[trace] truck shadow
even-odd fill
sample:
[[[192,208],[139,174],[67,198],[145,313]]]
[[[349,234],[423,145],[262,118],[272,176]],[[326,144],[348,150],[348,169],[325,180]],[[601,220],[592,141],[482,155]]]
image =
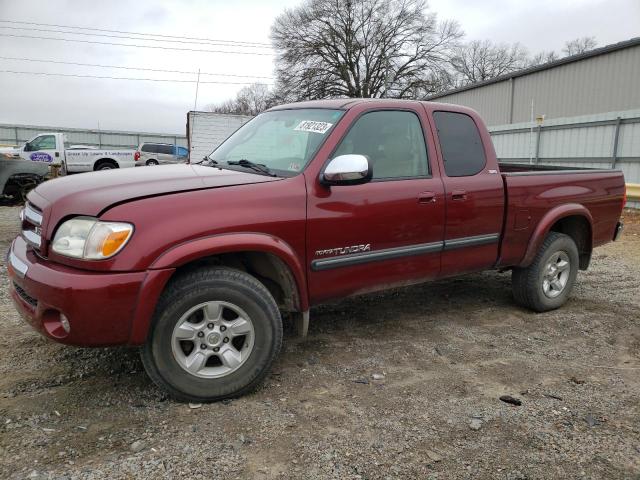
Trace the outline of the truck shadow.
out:
[[[508,316],[516,310],[525,315],[533,315],[515,306],[511,297],[509,275],[490,272],[449,279],[353,297],[312,309],[309,336],[298,340],[290,323],[285,321],[284,347],[275,366],[300,363],[300,356],[317,355],[316,361],[322,361],[322,352],[338,348],[341,342],[350,341],[386,342],[403,339],[408,335],[415,340],[434,340],[434,327],[440,323],[453,323],[463,326],[477,322],[482,317]],[[122,347],[83,349],[54,344],[43,340],[42,349],[48,353],[36,360],[35,369],[49,369],[52,375],[32,377],[14,382],[3,392],[7,397],[32,396],[47,391],[67,389],[71,392],[87,392],[82,397],[97,405],[114,400],[102,400],[90,394],[93,389],[108,390],[123,395],[115,401],[149,404],[164,400],[168,397],[154,385],[145,373],[136,347]]]
[[[469,321],[469,317],[483,311],[495,310],[528,312],[515,304],[511,292],[510,273],[484,272],[404,287],[352,297],[336,302],[312,308],[309,332],[309,342],[317,335],[344,333],[355,336],[374,327],[374,331],[381,335],[386,335],[389,331],[411,325],[423,325],[427,322],[446,317],[446,321],[455,322],[463,325]],[[287,331],[289,339],[295,336],[294,330],[290,327]]]

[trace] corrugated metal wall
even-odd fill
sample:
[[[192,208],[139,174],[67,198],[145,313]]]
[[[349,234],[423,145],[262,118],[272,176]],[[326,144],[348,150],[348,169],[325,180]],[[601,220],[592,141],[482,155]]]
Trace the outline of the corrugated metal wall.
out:
[[[481,88],[474,89],[448,95],[438,98],[434,101],[438,102],[462,105],[472,108],[480,113],[482,117],[488,125],[497,125],[509,123],[510,114],[511,80],[487,85]]]
[[[478,111],[489,126],[530,121],[532,100],[534,116],[545,115],[547,119],[576,116],[604,112],[619,111],[640,108],[640,44],[622,49],[514,77],[502,81],[432,98],[436,102],[453,103],[468,106]]]
[[[510,123],[530,121],[531,100],[534,104],[534,114],[538,115],[545,114],[547,118],[569,117],[601,112],[619,111],[634,108],[640,108],[640,45],[564,65],[514,79],[513,116]]]
[[[209,154],[232,133],[253,117],[249,116],[224,114],[219,114],[208,112],[194,112],[192,111],[188,113],[188,121],[190,152],[190,157],[191,161],[199,161],[205,156]]]
[[[634,110],[558,119],[546,121],[541,127],[535,126],[532,130],[530,122],[489,127],[498,159],[505,162],[518,162],[593,168],[619,168],[623,170],[627,183],[640,183],[640,109]]]
[[[143,141],[175,144],[186,147],[187,143],[186,136],[138,132],[110,131],[103,131],[45,126],[33,126],[0,124],[0,144],[15,145],[20,145],[39,134],[46,132],[60,132],[65,134],[67,138],[67,145],[79,144],[99,147],[136,149]]]

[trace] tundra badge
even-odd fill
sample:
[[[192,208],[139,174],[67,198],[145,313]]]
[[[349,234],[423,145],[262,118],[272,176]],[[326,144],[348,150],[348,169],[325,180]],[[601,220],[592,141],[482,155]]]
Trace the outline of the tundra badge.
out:
[[[370,244],[362,244],[360,245],[356,245],[344,247],[339,247],[321,250],[317,250],[315,253],[316,256],[337,255],[340,255],[370,251]]]

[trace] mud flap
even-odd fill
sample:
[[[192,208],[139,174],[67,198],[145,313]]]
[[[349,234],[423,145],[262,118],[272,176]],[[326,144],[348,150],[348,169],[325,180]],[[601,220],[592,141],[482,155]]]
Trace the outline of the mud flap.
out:
[[[293,321],[296,332],[298,337],[302,338],[306,337],[308,333],[309,321],[309,310],[304,312],[298,312],[293,315]]]

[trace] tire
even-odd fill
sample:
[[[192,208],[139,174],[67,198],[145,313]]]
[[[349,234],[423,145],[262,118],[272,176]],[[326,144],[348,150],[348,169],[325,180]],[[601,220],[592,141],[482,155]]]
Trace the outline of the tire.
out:
[[[105,161],[100,161],[95,165],[94,170],[95,171],[102,171],[106,170],[117,169],[118,165],[111,161],[107,160]]]
[[[147,166],[158,166],[159,164],[157,160],[151,159],[152,160],[148,160],[146,163]]]
[[[217,267],[207,267],[191,271],[178,277],[167,286],[158,303],[146,342],[141,351],[142,362],[149,376],[156,384],[178,400],[196,402],[208,402],[237,397],[252,391],[264,380],[281,348],[282,338],[282,321],[276,302],[263,284],[247,273],[233,269]],[[247,353],[240,364],[232,369],[223,362],[223,355],[230,350]],[[250,334],[232,338],[234,325],[246,315],[252,330]],[[206,363],[196,373],[187,370],[189,359],[201,354],[207,357]],[[208,308],[214,309],[222,304],[220,317],[212,331],[207,328],[215,322],[204,317],[199,323],[198,315],[209,315]],[[191,329],[200,329],[194,338],[186,341],[177,340],[185,326]],[[229,326],[225,333],[221,331],[226,321]],[[225,320],[224,316],[231,318],[238,313],[236,320]],[[206,343],[206,348],[196,353],[198,346],[202,347]],[[231,341],[220,338],[228,334]],[[235,342],[238,338],[242,343],[241,347]],[[219,353],[214,353],[215,348],[219,348]]]
[[[573,239],[567,235],[551,231],[546,237],[534,259],[531,265],[525,268],[514,268],[512,272],[512,286],[514,298],[518,304],[537,312],[543,312],[559,308],[565,303],[569,296],[575,282],[579,267],[579,255],[577,247]],[[563,262],[569,262],[566,267]],[[555,277],[555,281],[548,280]]]

